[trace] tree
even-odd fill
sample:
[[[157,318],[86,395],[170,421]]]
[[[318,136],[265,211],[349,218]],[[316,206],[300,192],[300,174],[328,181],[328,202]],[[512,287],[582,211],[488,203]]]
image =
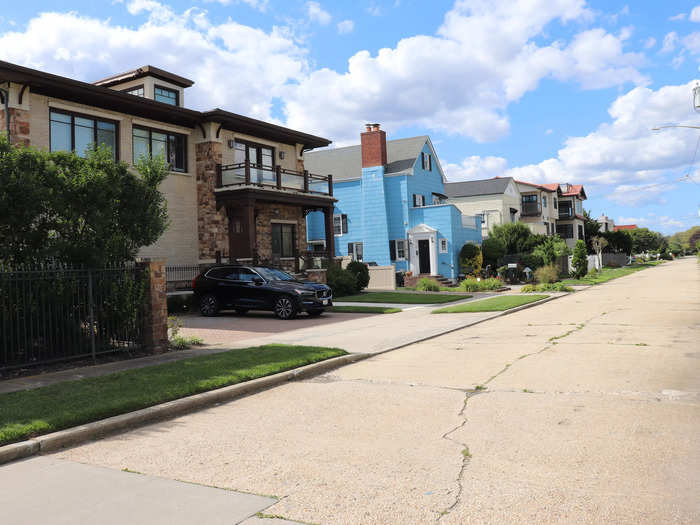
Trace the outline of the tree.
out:
[[[124,162],[114,162],[111,150],[100,148],[82,158],[73,153],[40,151],[32,148],[11,146],[5,137],[0,137],[0,216],[0,261],[9,264],[20,264],[47,260],[94,267],[133,260],[141,247],[152,244],[162,235],[168,224],[166,202],[158,187],[167,175],[167,167],[162,157],[138,162],[135,174]]]
[[[632,238],[629,232],[624,230],[618,230],[620,231],[605,232],[601,234],[608,242],[607,250],[616,253],[624,253],[631,256],[633,249],[633,243]]]
[[[604,237],[600,236],[596,236],[591,239],[591,244],[598,259],[598,267],[602,269],[602,252],[604,248],[608,245],[608,241]]]
[[[478,245],[471,243],[465,243],[461,249],[459,254],[461,271],[466,274],[477,273],[481,270],[483,262],[482,252]]]
[[[572,265],[573,268],[572,273],[575,278],[581,278],[587,274],[587,254],[586,245],[583,240],[579,239],[576,243],[573,254]]]
[[[495,226],[490,234],[490,238],[492,237],[500,240],[506,250],[506,254],[512,254],[521,252],[527,250],[527,243],[532,234],[528,226],[520,222],[508,223]]]
[[[490,236],[483,240],[481,248],[483,260],[483,264],[491,266],[492,270],[496,268],[499,259],[503,257],[506,253],[506,249],[502,241],[498,238]]]
[[[632,238],[634,253],[653,252],[664,252],[668,246],[668,242],[661,233],[652,231],[647,228],[638,228],[629,232]]]
[[[584,210],[584,235],[586,242],[587,251],[591,254],[596,253],[592,243],[592,239],[600,234],[600,224],[596,220],[592,218],[588,210]]]
[[[563,240],[557,235],[551,237],[547,237],[543,242],[534,248],[532,254],[542,259],[544,265],[553,265],[557,257],[564,256],[569,254],[569,250],[564,240]]]
[[[347,271],[351,272],[355,277],[357,283],[358,291],[363,289],[367,287],[369,283],[370,279],[369,270],[367,265],[361,262],[357,261],[351,261],[347,267]]]

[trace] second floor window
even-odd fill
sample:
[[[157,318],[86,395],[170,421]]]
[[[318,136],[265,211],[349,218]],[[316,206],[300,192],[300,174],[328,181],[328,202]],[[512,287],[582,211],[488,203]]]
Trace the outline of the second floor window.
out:
[[[574,237],[574,233],[573,224],[560,224],[556,226],[556,233],[564,239],[571,239]]]
[[[413,207],[420,207],[425,206],[425,196],[421,194],[413,194]]]
[[[109,147],[113,154],[114,159],[117,160],[117,141],[118,133],[117,123],[91,117],[61,111],[51,110],[50,115],[50,151],[73,151],[79,156],[84,157],[87,151],[96,145]]]
[[[543,208],[546,208],[547,206],[547,198],[544,194],[542,197],[542,202]]]
[[[537,195],[535,194],[531,194],[529,195],[523,195],[522,198],[522,202],[525,203],[533,202],[537,202]]]
[[[135,165],[142,156],[149,158],[162,155],[172,171],[187,172],[186,147],[186,137],[182,135],[161,131],[138,127],[133,127],[133,161]]]
[[[432,171],[432,156],[423,152],[421,153],[422,163],[422,169],[426,171]]]
[[[345,214],[334,214],[333,219],[333,225],[334,235],[341,235],[348,232],[348,228],[347,215]]]
[[[175,90],[167,88],[160,86],[154,86],[154,100],[171,105],[178,106],[178,92]]]
[[[137,86],[125,89],[123,92],[129,94],[136,96],[144,97],[144,87],[142,84],[141,86]]]

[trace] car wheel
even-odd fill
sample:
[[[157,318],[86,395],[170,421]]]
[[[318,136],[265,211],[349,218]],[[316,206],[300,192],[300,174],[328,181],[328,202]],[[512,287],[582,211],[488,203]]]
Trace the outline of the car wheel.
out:
[[[323,314],[325,310],[321,309],[317,309],[319,310],[310,310],[307,312],[309,316],[313,317],[317,317]]]
[[[219,309],[219,302],[216,296],[212,294],[206,294],[200,301],[200,312],[203,316],[207,316],[209,317],[218,315]]]
[[[236,314],[241,315],[245,315],[248,311],[248,309],[242,308],[236,308],[235,310]]]
[[[288,296],[281,296],[275,301],[274,308],[274,312],[276,316],[280,319],[284,320],[288,320],[292,319],[296,316],[297,312],[297,307],[293,300]]]

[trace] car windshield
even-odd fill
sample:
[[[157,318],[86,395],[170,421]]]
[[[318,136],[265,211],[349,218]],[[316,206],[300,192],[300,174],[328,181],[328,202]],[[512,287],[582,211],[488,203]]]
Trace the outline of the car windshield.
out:
[[[255,267],[254,270],[261,275],[264,279],[268,280],[287,281],[292,281],[296,279],[294,277],[280,270],[270,268],[262,267]]]

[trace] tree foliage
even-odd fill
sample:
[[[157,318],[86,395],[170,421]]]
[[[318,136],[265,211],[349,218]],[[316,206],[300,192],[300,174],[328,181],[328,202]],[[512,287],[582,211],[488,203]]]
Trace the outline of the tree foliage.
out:
[[[586,245],[587,251],[590,255],[596,253],[596,252],[592,243],[592,239],[600,235],[600,231],[601,225],[595,219],[591,217],[589,210],[584,210],[584,234]]]
[[[587,274],[587,255],[586,244],[583,240],[579,239],[576,243],[573,254],[572,263],[572,273],[575,278],[581,278]]]
[[[347,267],[347,271],[351,272],[355,277],[357,283],[357,287],[358,291],[363,289],[367,287],[369,283],[370,279],[369,270],[367,265],[361,262],[357,261],[351,261]]]
[[[543,242],[534,248],[532,254],[542,260],[544,265],[553,265],[557,257],[568,255],[570,251],[566,244],[566,242],[557,235],[550,237],[546,237]]]
[[[0,139],[0,261],[11,264],[50,260],[69,264],[95,267],[132,260],[140,248],[154,243],[166,229],[168,221],[165,197],[157,188],[167,175],[167,166],[162,158],[142,159],[136,167],[136,174],[124,162],[113,162],[111,150],[99,148],[82,158],[73,153],[40,151],[32,148],[10,146],[5,136]]]
[[[488,237],[497,239],[501,242],[505,249],[507,254],[513,254],[527,251],[533,247],[531,238],[533,235],[527,225],[520,222],[508,223],[495,226]]]
[[[653,252],[664,252],[668,246],[668,242],[664,236],[660,233],[652,231],[647,228],[638,228],[634,230],[630,230],[630,234],[632,239],[632,248],[634,253]]]
[[[490,236],[483,240],[481,248],[483,261],[483,264],[489,265],[493,268],[497,267],[498,260],[506,254],[506,249],[502,241],[498,238]]]
[[[459,254],[460,266],[461,271],[467,274],[476,273],[480,272],[483,264],[483,258],[481,249],[478,245],[471,243],[465,243],[461,249]]]
[[[624,253],[628,255],[632,254],[633,248],[633,244],[632,237],[628,231],[624,230],[618,230],[620,231],[604,232],[600,235],[605,238],[608,244],[605,250],[606,251],[617,253]]]

